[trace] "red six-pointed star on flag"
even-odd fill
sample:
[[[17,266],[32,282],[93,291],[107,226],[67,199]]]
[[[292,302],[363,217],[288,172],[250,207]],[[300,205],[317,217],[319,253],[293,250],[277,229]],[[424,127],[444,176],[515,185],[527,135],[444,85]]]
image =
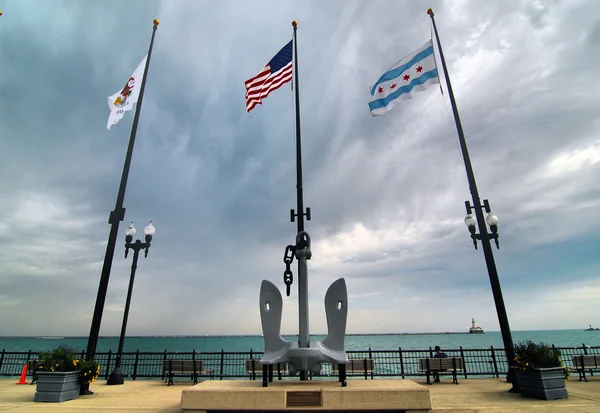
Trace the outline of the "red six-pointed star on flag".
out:
[[[379,94],[383,93],[383,88],[381,87],[378,88],[378,92]]]
[[[403,76],[403,78],[406,82],[407,81],[410,79],[410,75],[406,74]]]
[[[398,85],[394,83],[394,85],[393,83],[390,87],[390,89],[393,89]]]
[[[419,74],[423,69],[423,68],[422,66],[418,66],[416,70]]]

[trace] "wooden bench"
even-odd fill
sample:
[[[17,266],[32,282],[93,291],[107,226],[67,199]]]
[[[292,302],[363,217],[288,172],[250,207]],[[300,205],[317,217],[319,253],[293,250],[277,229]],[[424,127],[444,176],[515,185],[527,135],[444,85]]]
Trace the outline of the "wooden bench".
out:
[[[593,354],[589,355],[582,355],[572,356],[572,360],[574,369],[576,369],[579,375],[579,381],[583,380],[588,381],[586,377],[586,370],[588,370],[591,376],[593,375],[592,371],[600,371],[600,355]]]
[[[163,360],[163,373],[168,379],[167,385],[172,385],[174,376],[190,376],[194,385],[197,384],[198,376],[205,375],[209,376],[214,379],[214,370],[205,370],[203,364],[203,360]]]
[[[462,358],[450,357],[444,358],[433,358],[419,359],[419,371],[423,371],[426,372],[427,380],[427,384],[431,385],[430,376],[432,373],[449,372],[451,371],[453,378],[453,383],[458,385],[457,372],[463,370],[463,362]]]
[[[374,366],[374,359],[349,359],[347,364],[345,364],[346,368],[346,375],[364,375],[366,381],[370,375],[373,380]],[[339,366],[335,362],[332,366],[332,374],[339,374]]]
[[[251,380],[255,380],[257,376],[263,376],[263,371],[265,366],[261,364],[259,359],[248,359],[245,361],[246,373]],[[282,380],[282,376],[289,373],[287,366],[287,363],[279,363],[276,365],[267,365],[268,371],[269,376],[271,376],[269,381],[272,381],[272,374],[277,371],[278,380]]]

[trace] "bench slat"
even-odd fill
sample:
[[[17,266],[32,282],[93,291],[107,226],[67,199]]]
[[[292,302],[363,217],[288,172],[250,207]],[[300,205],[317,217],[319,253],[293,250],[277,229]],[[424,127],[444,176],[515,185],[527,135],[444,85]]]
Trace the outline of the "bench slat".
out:
[[[450,357],[444,358],[435,358],[419,359],[419,371],[431,371],[454,370],[456,365],[456,370],[463,370],[463,362],[462,358]],[[427,363],[429,363],[429,370],[427,367]]]
[[[263,365],[261,364],[259,359],[245,359],[246,370],[246,374],[253,374],[253,366],[254,368],[254,374],[258,376],[262,375],[263,369]],[[273,365],[273,369],[274,373],[278,373],[278,368],[281,374],[288,374],[287,363],[277,363],[279,364]]]
[[[346,373],[354,374],[359,373],[365,373],[365,360],[366,362],[366,373],[371,374],[374,370],[374,359],[349,359],[346,365]],[[332,372],[336,374],[339,370],[337,363],[332,363]]]
[[[577,356],[572,356],[573,366],[576,368],[599,368],[600,366],[599,364],[600,360],[600,355],[579,355]]]
[[[200,374],[203,370],[203,360],[163,360],[163,370],[176,374],[187,374],[196,372]]]

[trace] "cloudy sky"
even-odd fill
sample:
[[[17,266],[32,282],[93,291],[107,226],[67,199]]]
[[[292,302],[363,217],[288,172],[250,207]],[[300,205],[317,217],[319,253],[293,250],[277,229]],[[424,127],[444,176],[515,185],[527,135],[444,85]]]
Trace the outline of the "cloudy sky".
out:
[[[120,227],[100,335],[119,335],[131,264],[123,255],[124,230],[134,220],[140,234],[150,218],[157,230],[147,259],[140,257],[128,326],[128,335],[260,334],[258,295],[262,279],[273,281],[284,293],[284,333],[297,333],[297,282],[285,298],[282,259],[285,246],[294,242],[297,226],[289,222],[289,209],[296,205],[296,183],[293,96],[289,83],[274,93],[252,112],[245,113],[244,81],[255,75],[292,36],[291,21],[297,18],[305,205],[311,207],[313,219],[305,225],[312,238],[313,257],[309,264],[311,333],[326,332],[323,298],[328,285],[344,276],[349,292],[348,333],[466,331],[473,317],[487,330],[500,330],[482,250],[475,250],[463,221],[470,194],[447,93],[435,85],[381,117],[372,118],[368,108],[369,88],[390,65],[428,41],[432,30],[426,7],[434,9],[481,197],[499,218],[500,250],[493,249],[512,330],[585,328],[600,325],[600,98],[600,12],[595,1],[432,1],[428,4],[395,0],[261,1],[118,1],[0,0],[0,253],[0,335],[88,335],[109,231],[108,214],[114,207],[133,118],[133,110],[109,131],[107,98],[121,88],[147,52],[154,18],[160,19],[149,72],[125,200],[126,216]]]

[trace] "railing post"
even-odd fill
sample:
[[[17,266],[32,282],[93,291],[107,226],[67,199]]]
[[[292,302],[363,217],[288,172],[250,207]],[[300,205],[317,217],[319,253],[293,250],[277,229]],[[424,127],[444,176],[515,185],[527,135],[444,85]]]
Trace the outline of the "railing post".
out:
[[[196,361],[195,355],[196,353],[195,349],[193,349],[192,353],[192,357],[193,375],[193,383],[196,384],[197,382],[197,377],[198,373],[196,370],[196,365],[195,361]]]
[[[462,346],[459,347],[462,361],[464,377],[465,379],[469,378],[467,376],[468,373],[467,372],[466,362],[464,354],[464,351]]]
[[[164,382],[165,376],[165,362],[167,359],[167,349],[165,349],[163,356],[163,360],[161,372],[161,378]]]
[[[495,352],[493,346],[491,346],[491,352],[492,360],[494,368],[494,373],[495,371],[496,378],[499,378],[499,375],[497,361],[495,356]]]
[[[223,380],[224,362],[224,349],[222,349],[221,352],[220,369],[220,380]]]
[[[26,363],[27,361],[27,364],[30,360],[32,351],[31,348],[28,352]]]
[[[372,354],[372,350],[370,346],[369,349],[369,360],[373,360],[373,356]],[[374,369],[375,369],[375,365],[374,360],[373,362],[373,367],[374,367],[371,371],[371,379],[373,379]],[[367,379],[367,363],[365,360],[365,379]]]
[[[105,380],[107,380],[109,375],[109,371],[113,371],[110,369],[110,365],[112,353],[112,349],[109,349],[107,360],[107,363],[105,373]]]
[[[399,354],[400,366],[401,376],[403,380],[405,377],[403,361],[403,356],[401,347],[399,347]]]
[[[588,354],[586,345],[584,344],[586,343],[582,343],[584,354],[586,355]]]
[[[0,375],[2,371],[2,366],[5,355],[6,350],[4,349],[3,349],[1,354],[0,357]]]
[[[135,358],[133,374],[132,380],[136,380],[137,372],[139,357],[139,350],[140,349],[136,350],[136,358]]]

